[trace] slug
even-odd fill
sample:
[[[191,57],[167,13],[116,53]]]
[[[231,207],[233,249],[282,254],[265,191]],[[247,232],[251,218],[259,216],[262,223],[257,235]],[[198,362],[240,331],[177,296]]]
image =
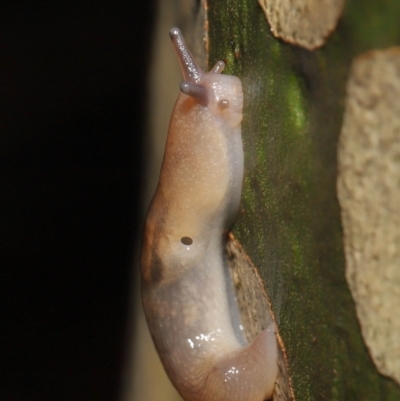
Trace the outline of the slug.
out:
[[[172,114],[158,186],[149,208],[145,225],[141,260],[142,282],[142,301],[149,329],[165,370],[185,401],[260,401],[271,398],[277,374],[277,347],[274,323],[260,333],[252,343],[248,344],[243,334],[237,305],[224,251],[228,234],[232,227],[239,209],[243,179],[244,159],[241,132],[243,97],[241,81],[237,77],[220,74],[226,65],[220,60],[207,74],[198,67],[178,28],[170,30],[170,37],[177,53],[184,79],[180,86],[180,93]]]

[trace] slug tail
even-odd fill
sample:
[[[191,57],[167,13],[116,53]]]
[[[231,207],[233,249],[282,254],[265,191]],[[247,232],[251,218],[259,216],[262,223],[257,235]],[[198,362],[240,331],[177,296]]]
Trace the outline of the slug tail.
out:
[[[275,325],[272,323],[269,327],[259,334],[257,338],[249,346],[233,352],[227,355],[216,363],[208,375],[204,389],[210,398],[205,397],[204,399],[208,399],[226,401],[261,401],[270,399],[273,394],[274,386],[278,372],[277,357],[277,345],[275,331]]]

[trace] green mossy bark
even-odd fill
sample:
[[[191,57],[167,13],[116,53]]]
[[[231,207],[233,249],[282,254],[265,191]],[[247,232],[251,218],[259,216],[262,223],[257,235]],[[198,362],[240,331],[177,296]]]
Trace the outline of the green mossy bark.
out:
[[[311,52],[284,43],[272,36],[264,14],[256,0],[209,0],[210,65],[222,58],[227,62],[226,73],[239,76],[243,83],[245,99],[244,118],[242,126],[246,166],[241,215],[233,231],[254,262],[260,269],[279,324],[279,330],[285,344],[294,391],[297,400],[387,400],[400,401],[400,388],[392,381],[379,375],[363,342],[352,299],[345,278],[345,267],[339,206],[336,195],[336,151],[344,107],[346,79],[352,59],[359,54],[374,48],[382,48],[400,44],[400,4],[399,0],[374,1],[348,1],[338,27],[322,49]]]

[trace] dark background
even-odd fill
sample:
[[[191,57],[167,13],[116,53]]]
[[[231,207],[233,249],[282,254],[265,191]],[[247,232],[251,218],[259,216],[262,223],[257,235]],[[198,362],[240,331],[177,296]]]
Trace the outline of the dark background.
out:
[[[138,227],[138,212],[140,205],[141,164],[145,90],[151,45],[153,1],[130,1],[28,2],[14,1],[0,2],[0,324],[0,401],[117,400],[121,378],[127,321],[133,245]]]

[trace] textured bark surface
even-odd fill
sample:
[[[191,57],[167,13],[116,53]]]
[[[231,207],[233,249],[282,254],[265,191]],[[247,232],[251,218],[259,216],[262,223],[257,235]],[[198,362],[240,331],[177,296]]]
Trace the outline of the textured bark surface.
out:
[[[285,44],[272,36],[263,11],[253,0],[210,0],[208,4],[210,65],[222,58],[228,63],[226,72],[242,78],[245,94],[243,130],[246,168],[241,216],[233,232],[253,262],[260,270],[279,328],[279,333],[286,349],[287,362],[296,400],[400,400],[400,389],[396,383],[379,375],[362,337],[353,299],[347,286],[340,211],[336,193],[337,164],[336,153],[344,108],[346,83],[352,58],[368,50],[400,44],[400,4],[394,0],[381,3],[354,1],[347,3],[338,27],[321,50],[310,52]]]

